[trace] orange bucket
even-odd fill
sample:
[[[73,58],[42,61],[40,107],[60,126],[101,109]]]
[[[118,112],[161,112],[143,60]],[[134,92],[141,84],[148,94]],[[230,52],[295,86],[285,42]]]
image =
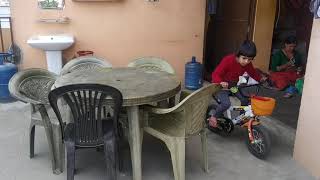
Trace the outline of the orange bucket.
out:
[[[272,98],[266,97],[265,97],[256,96],[251,98],[251,106],[254,114],[258,116],[266,116],[271,115],[274,109],[276,102],[276,100]]]

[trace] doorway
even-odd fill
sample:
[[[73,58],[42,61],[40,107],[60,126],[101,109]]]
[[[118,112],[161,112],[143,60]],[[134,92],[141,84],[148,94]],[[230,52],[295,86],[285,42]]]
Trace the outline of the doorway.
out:
[[[207,28],[206,26],[205,58],[204,62],[205,70],[204,79],[211,82],[211,73],[216,67],[224,56],[235,52],[241,43],[246,39],[252,40],[255,12],[256,0],[207,0],[211,11],[206,15]]]
[[[284,40],[288,37],[294,35],[297,39],[297,43],[296,50],[302,57],[302,63],[304,70],[307,63],[308,52],[310,40],[313,21],[313,16],[309,9],[310,0],[277,0],[277,11],[274,29],[272,45],[272,50],[271,54],[274,54],[280,50],[284,45]],[[296,129],[298,120],[301,100],[301,94],[295,93],[293,97],[288,99],[282,97],[288,90],[283,91],[277,91],[269,92],[271,96],[277,98],[277,105],[273,115],[274,118],[279,120],[285,124],[295,129]],[[271,56],[270,63],[271,63],[272,58]]]

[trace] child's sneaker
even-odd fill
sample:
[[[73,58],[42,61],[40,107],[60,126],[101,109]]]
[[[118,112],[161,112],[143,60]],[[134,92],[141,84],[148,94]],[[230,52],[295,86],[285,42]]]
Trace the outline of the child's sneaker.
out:
[[[293,94],[286,92],[288,93],[286,93],[282,96],[285,98],[289,98],[293,97]]]
[[[291,98],[297,91],[296,87],[294,86],[289,86],[285,91],[285,95],[282,97],[287,98]]]
[[[217,128],[217,118],[213,116],[211,116],[208,121],[209,121],[209,126],[213,128]]]

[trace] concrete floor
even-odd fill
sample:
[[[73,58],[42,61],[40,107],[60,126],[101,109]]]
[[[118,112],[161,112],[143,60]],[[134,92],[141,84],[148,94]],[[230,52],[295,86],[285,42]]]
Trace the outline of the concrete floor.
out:
[[[272,119],[267,119],[266,123],[273,135],[273,142],[272,151],[268,159],[263,161],[256,158],[248,152],[244,143],[244,134],[242,130],[237,130],[229,137],[221,137],[212,133],[208,132],[209,164],[210,172],[207,174],[202,171],[201,166],[200,141],[198,137],[189,139],[186,146],[186,179],[209,180],[253,180],[257,179],[262,180],[310,180],[315,179],[292,159],[292,155],[293,139],[287,139],[286,137],[294,137],[294,130]],[[2,124],[0,127],[0,180],[23,180],[27,179],[38,180],[66,180],[66,172],[59,175],[52,174],[50,164],[47,145],[43,128],[36,129],[36,142],[35,151],[36,155],[34,159],[29,159],[28,152],[29,146],[28,137],[29,117],[30,119],[29,106],[19,102],[0,104],[0,117]],[[145,135],[143,146],[143,179],[148,180],[168,180],[173,179],[173,175],[169,152],[161,142],[149,136]],[[99,153],[94,150],[80,150],[77,154],[77,160],[76,164],[78,171],[75,180],[101,179],[105,179],[105,175],[103,154]],[[126,164],[124,171],[119,179],[124,180],[131,179],[131,171],[129,150],[123,152],[123,154]]]
[[[262,88],[261,89],[259,95],[271,97],[275,98],[277,102],[272,117],[279,120],[285,124],[295,129],[297,128],[297,124],[299,115],[299,111],[301,102],[301,95],[295,94],[293,97],[289,98],[284,98],[283,96],[285,93],[285,91],[279,91]]]

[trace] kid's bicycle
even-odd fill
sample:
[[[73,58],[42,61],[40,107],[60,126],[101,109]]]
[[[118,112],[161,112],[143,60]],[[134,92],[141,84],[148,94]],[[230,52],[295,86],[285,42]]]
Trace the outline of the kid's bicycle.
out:
[[[234,130],[234,126],[239,126],[247,130],[246,143],[249,151],[255,156],[260,159],[265,159],[270,152],[271,148],[271,140],[269,132],[266,129],[261,123],[259,116],[264,116],[271,115],[275,106],[275,99],[267,97],[262,97],[257,95],[260,89],[260,85],[246,85],[244,86],[238,86],[228,89],[233,93],[240,92],[243,96],[250,99],[250,104],[247,106],[237,106],[231,105],[231,106],[222,117],[217,117],[217,127],[215,128],[210,126],[209,123],[210,118],[214,115],[216,110],[217,104],[213,104],[208,107],[206,115],[206,121],[208,129],[213,132],[222,135],[228,135]],[[254,89],[254,94],[248,95],[242,91],[247,88]],[[237,111],[239,115],[233,118],[232,119],[232,114]],[[222,103],[214,95],[213,97],[218,104]]]

